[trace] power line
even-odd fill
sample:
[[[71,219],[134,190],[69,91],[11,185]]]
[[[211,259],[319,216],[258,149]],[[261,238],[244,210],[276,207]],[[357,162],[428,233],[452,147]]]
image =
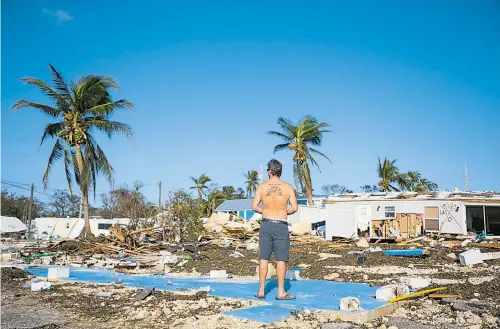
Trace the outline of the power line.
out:
[[[49,187],[37,186],[36,185],[33,187],[45,190],[62,191],[70,191],[70,189],[68,188],[51,188]],[[8,180],[2,179],[2,182],[6,184],[13,184],[25,186],[30,187],[31,185],[32,184],[28,184],[16,182]],[[98,189],[95,191],[100,192],[111,192],[117,189]],[[159,184],[157,183],[149,183],[147,184],[142,184],[141,187],[145,187],[156,186]]]
[[[32,190],[29,188],[28,188],[14,184],[4,181],[2,181],[2,184],[6,184],[10,186],[25,190],[30,191]],[[35,193],[38,193],[49,197],[54,198],[53,196],[46,193],[41,192],[34,190]]]

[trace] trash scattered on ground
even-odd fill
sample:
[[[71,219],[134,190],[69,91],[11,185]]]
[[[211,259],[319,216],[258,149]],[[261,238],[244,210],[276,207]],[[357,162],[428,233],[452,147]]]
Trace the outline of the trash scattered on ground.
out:
[[[155,288],[153,287],[149,288],[147,288],[137,293],[133,298],[136,301],[144,300],[146,298],[152,293]]]

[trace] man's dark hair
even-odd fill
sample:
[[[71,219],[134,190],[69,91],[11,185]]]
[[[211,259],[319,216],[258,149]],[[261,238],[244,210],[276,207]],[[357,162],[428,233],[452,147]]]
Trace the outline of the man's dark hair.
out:
[[[282,164],[278,161],[274,159],[273,159],[269,161],[267,165],[268,167],[268,171],[269,171],[271,175],[275,176],[280,177],[282,173]]]

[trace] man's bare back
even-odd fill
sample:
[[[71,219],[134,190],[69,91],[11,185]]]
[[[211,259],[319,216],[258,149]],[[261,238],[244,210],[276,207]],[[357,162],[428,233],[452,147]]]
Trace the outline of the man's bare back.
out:
[[[259,186],[257,193],[259,193],[263,208],[262,214],[263,218],[286,220],[288,215],[287,210],[289,199],[291,202],[291,195],[295,200],[295,191],[291,185],[279,179],[270,179]]]

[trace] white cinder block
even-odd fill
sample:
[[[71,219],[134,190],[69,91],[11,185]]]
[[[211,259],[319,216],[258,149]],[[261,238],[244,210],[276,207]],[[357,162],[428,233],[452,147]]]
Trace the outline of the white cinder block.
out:
[[[47,290],[51,289],[51,283],[49,282],[41,281],[39,282],[32,282],[31,285],[31,291],[36,291]]]
[[[481,255],[481,251],[478,249],[472,249],[459,254],[459,256],[461,265],[465,266],[469,265],[473,265],[476,264],[483,263],[483,256]]]
[[[65,267],[54,267],[48,269],[48,277],[47,275],[48,280],[65,278],[69,278],[70,271],[69,268]]]
[[[210,277],[213,278],[228,278],[228,274],[227,274],[226,270],[211,270],[210,273]]]

